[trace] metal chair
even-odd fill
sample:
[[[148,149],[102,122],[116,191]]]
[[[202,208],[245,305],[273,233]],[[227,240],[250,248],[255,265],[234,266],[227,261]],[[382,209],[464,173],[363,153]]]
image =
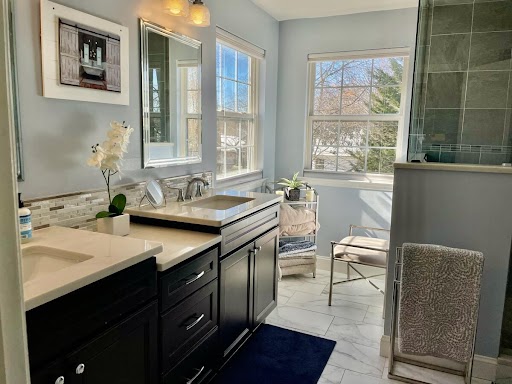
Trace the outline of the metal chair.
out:
[[[332,303],[332,294],[333,286],[339,284],[364,279],[376,289],[383,294],[385,293],[375,284],[369,278],[386,275],[386,272],[370,276],[366,276],[352,265],[357,264],[387,269],[387,261],[389,253],[389,240],[374,238],[366,236],[353,236],[353,230],[357,228],[374,231],[381,231],[389,233],[390,231],[386,229],[368,227],[364,226],[350,225],[349,236],[338,242],[331,241],[331,268],[329,294],[329,307]],[[339,282],[334,282],[334,261],[341,261],[347,263],[347,279]],[[350,269],[353,269],[360,277],[350,279]]]

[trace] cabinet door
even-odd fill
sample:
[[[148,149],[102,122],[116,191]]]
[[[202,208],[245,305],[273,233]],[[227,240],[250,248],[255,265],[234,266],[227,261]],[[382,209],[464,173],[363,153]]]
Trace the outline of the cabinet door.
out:
[[[72,373],[70,380],[65,383],[79,384],[156,384],[158,379],[157,352],[158,310],[157,302],[155,301],[112,328],[76,352],[69,356],[66,365]]]
[[[223,259],[220,263],[220,299],[219,314],[220,346],[224,357],[234,350],[237,345],[248,335],[252,326],[252,309],[253,305],[252,300],[253,295],[252,291],[253,261],[254,243],[251,243]]]
[[[276,228],[255,241],[254,268],[254,303],[253,328],[261,324],[277,305],[278,283],[278,246],[279,230]]]

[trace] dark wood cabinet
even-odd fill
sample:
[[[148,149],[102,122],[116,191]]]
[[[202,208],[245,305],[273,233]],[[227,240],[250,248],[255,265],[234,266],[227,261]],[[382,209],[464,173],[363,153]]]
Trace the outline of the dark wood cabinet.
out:
[[[157,300],[153,303],[128,318],[70,356],[68,360],[74,372],[71,384],[156,384],[158,379],[157,362],[157,341],[158,315]],[[82,369],[82,373],[78,374]]]
[[[277,305],[278,285],[278,244],[279,230],[276,228],[260,238],[255,243],[256,252],[254,255],[254,297],[253,326],[255,328],[261,324]]]
[[[32,384],[113,384],[156,384],[158,379],[157,364],[157,344],[158,310],[157,302],[155,301],[144,308],[113,327],[76,351],[46,368],[34,373],[31,380]]]
[[[32,384],[156,384],[158,379],[158,303],[156,299],[156,262],[152,258],[30,311],[27,314],[27,331]]]
[[[165,373],[172,368],[202,339],[218,325],[218,312],[217,308],[218,302],[218,280],[216,279],[197,291],[179,305],[175,307],[161,316],[161,334],[160,338],[161,350],[161,365],[162,373]]]
[[[252,323],[253,285],[252,287],[254,243],[249,244],[221,260],[219,273],[220,287],[219,321],[220,337],[220,346],[222,353],[222,357],[227,357],[244,338],[250,334]]]
[[[278,253],[278,242],[279,232],[277,227],[259,238],[224,258],[220,261],[220,298],[219,315],[220,343],[223,357],[228,357],[258,325],[262,323],[265,319],[277,305]]]

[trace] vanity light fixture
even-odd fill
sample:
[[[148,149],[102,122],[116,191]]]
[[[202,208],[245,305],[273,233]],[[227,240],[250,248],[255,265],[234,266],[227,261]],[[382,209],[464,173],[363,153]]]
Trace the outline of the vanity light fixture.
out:
[[[210,12],[206,5],[205,6],[202,0],[194,0],[192,4],[190,5],[189,14],[187,18],[188,23],[198,27],[206,27],[210,26]]]
[[[164,11],[169,14],[173,16],[180,16],[187,17],[189,14],[190,5],[189,4],[189,0],[162,0],[164,5]]]

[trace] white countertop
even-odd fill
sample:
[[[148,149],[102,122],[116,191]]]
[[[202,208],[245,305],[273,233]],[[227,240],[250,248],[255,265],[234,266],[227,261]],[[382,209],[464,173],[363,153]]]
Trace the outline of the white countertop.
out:
[[[218,235],[177,229],[156,226],[131,223],[130,234],[128,237],[153,241],[163,244],[163,251],[156,256],[158,271],[164,271],[196,255],[221,242],[222,236]]]
[[[442,163],[409,163],[398,162],[394,164],[394,169],[406,169],[429,170],[463,172],[497,173],[502,174],[512,174],[512,167],[495,165],[488,165],[466,164]]]
[[[243,197],[252,198],[253,200],[225,210],[220,210],[187,206],[191,201],[181,202],[168,202],[165,207],[155,209],[151,205],[140,207],[126,209],[126,213],[135,216],[171,221],[215,227],[221,227],[264,208],[280,202],[283,198],[279,195],[248,192],[217,190],[212,189],[207,191],[202,198],[194,198],[192,201],[196,201],[210,197],[220,195]]]
[[[60,251],[76,253],[86,255],[91,258],[84,261],[50,273],[44,274],[24,283],[25,311],[30,310],[111,275],[122,270],[159,254],[163,249],[162,244],[156,242],[130,238],[114,236],[86,231],[60,227],[52,227],[34,231],[34,237],[30,242],[21,246],[22,251],[27,248],[37,246],[53,248]]]

